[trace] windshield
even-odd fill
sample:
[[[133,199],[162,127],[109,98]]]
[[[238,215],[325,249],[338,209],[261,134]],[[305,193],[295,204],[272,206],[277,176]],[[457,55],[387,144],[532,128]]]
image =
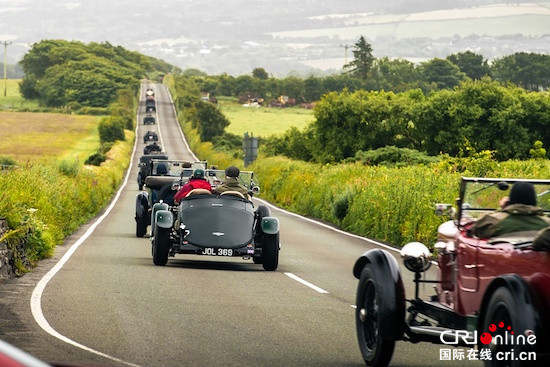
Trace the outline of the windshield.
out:
[[[190,177],[195,169],[200,168],[205,169],[206,165],[206,162],[191,162],[176,160],[160,160],[152,159],[153,167],[153,174],[161,174],[160,171],[164,175],[179,177]],[[164,167],[161,171],[157,170],[159,165]]]
[[[217,185],[222,185],[226,178],[224,170],[209,169],[205,172],[208,180],[214,189]],[[254,176],[253,172],[249,171],[241,171],[238,178],[238,182],[250,189],[253,186],[259,186],[257,182],[254,180]]]
[[[484,179],[464,178],[462,184],[462,213],[461,217],[479,218],[487,213],[500,209],[499,203],[503,197],[509,196],[510,190],[515,182],[522,181],[527,181],[532,183],[535,189],[537,200],[537,205],[548,215],[550,215],[550,180],[529,180],[507,179]]]

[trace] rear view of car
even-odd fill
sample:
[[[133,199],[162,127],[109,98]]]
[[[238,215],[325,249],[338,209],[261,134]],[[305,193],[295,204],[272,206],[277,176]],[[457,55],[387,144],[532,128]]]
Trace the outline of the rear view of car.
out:
[[[268,207],[261,205],[255,208],[251,200],[241,193],[234,191],[226,191],[219,195],[203,189],[197,189],[191,191],[177,206],[166,203],[158,203],[153,206],[151,218],[153,264],[163,266],[167,264],[168,258],[180,254],[225,257],[241,257],[245,259],[252,259],[254,263],[261,264],[265,270],[272,271],[278,267],[279,255],[279,220],[271,216]],[[223,183],[224,171],[212,170],[205,171],[205,176],[214,186]],[[241,179],[248,178],[249,196],[260,191],[252,178],[254,173],[241,171]]]

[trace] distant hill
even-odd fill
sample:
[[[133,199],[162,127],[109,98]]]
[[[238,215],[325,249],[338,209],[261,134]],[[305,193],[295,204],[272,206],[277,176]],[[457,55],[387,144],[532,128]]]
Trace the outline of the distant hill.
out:
[[[254,67],[263,67],[270,73],[280,76],[295,72],[304,74],[334,72],[340,70],[346,59],[346,47],[351,45],[363,34],[372,45],[376,57],[399,57],[415,60],[443,57],[453,53],[470,50],[491,59],[516,52],[550,53],[550,1],[434,0],[340,0],[336,1],[316,0],[233,0],[215,1],[193,0],[166,0],[159,2],[136,0],[72,0],[19,0],[15,1],[0,1],[0,39],[13,41],[8,47],[8,63],[16,63],[32,44],[44,39],[62,39],[86,42],[108,42],[161,59],[182,68],[197,68],[211,74],[226,72],[235,75],[250,73]]]

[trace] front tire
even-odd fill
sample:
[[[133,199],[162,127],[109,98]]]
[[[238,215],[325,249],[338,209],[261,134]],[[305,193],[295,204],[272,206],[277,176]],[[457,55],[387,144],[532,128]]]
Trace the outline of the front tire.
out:
[[[167,264],[169,251],[170,229],[162,228],[155,226],[154,236],[152,245],[153,259],[153,263],[158,266],[164,266]]]
[[[142,181],[144,181],[142,177],[141,173],[142,172],[138,173],[138,178],[137,180],[138,184],[138,188],[140,191],[143,190],[144,182]]]
[[[136,219],[136,237],[142,238],[143,237],[144,237],[147,231],[147,227],[148,225],[147,220],[146,218],[142,218],[140,219]]]
[[[381,338],[380,331],[385,321],[379,311],[379,306],[388,302],[390,300],[381,300],[380,284],[376,276],[371,264],[367,264],[362,270],[357,290],[356,309],[356,326],[357,334],[360,350],[366,365],[379,367],[388,365],[392,357],[395,345],[395,340],[389,340]]]

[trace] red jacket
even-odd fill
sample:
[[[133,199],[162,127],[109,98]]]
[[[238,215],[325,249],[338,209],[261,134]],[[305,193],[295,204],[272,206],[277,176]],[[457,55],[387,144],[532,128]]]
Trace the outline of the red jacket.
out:
[[[211,192],[211,186],[209,182],[207,180],[203,179],[195,178],[191,178],[188,183],[187,183],[181,187],[174,197],[174,199],[175,203],[179,203],[191,190],[199,188],[204,189],[210,190]]]

